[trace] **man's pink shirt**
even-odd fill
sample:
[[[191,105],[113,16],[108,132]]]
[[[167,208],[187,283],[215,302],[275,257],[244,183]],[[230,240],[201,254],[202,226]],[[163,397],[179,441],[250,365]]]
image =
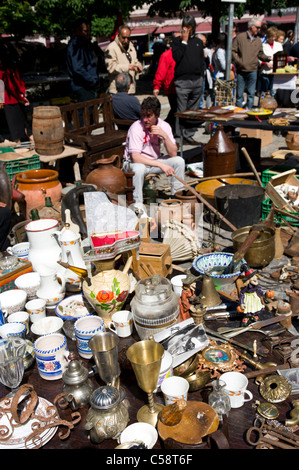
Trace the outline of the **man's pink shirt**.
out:
[[[149,158],[154,159],[159,159],[161,156],[161,151],[160,147],[163,140],[162,138],[156,135],[151,135],[149,131],[144,127],[142,120],[138,120],[130,126],[127,136],[125,149],[124,154],[124,159],[128,161],[133,153],[138,153]],[[174,139],[171,127],[168,123],[158,118],[157,125],[162,128],[173,142],[176,143],[175,139]]]

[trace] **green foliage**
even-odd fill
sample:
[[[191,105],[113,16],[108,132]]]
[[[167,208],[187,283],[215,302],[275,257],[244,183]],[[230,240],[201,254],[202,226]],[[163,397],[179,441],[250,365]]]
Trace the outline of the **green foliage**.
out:
[[[63,37],[70,35],[73,31],[72,25],[77,18],[82,17],[92,20],[92,33],[96,36],[108,36],[112,33],[115,20],[120,9],[124,19],[129,18],[129,12],[136,7],[140,7],[144,4],[144,0],[27,0],[1,0],[0,7],[0,32],[14,35],[19,38],[36,33],[47,35],[53,35],[57,34]],[[148,0],[149,10],[149,16],[159,15],[161,17],[181,17],[189,10],[199,9],[204,16],[211,15],[215,21],[221,17],[227,15],[229,3],[219,0]],[[236,3],[234,9],[236,16],[241,16],[246,12],[257,14],[270,13],[272,8],[286,8],[289,4],[289,0],[247,0],[246,4]],[[292,0],[292,6],[299,6],[299,0]]]

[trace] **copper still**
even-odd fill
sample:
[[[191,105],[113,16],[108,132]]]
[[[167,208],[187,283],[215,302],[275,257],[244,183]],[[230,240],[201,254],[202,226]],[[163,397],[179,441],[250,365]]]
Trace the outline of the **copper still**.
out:
[[[237,149],[234,143],[229,138],[224,131],[222,126],[220,125],[213,136],[203,149],[203,169],[204,177],[217,176],[227,174],[232,174],[236,172],[237,154]]]

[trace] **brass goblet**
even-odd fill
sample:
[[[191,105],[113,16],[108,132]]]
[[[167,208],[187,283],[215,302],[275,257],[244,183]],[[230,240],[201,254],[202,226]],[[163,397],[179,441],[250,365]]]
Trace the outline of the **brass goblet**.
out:
[[[131,362],[137,381],[138,385],[148,396],[148,405],[144,405],[137,411],[137,420],[140,422],[145,422],[154,426],[156,426],[159,412],[163,409],[164,405],[155,403],[153,396],[153,392],[157,385],[161,364],[162,357],[164,352],[163,346],[153,340],[142,340],[130,346],[127,351],[127,359]]]

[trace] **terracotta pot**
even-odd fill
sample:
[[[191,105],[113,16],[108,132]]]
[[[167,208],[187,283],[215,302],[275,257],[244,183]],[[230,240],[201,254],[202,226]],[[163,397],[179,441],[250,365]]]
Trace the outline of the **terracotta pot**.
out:
[[[190,210],[194,218],[195,216],[195,207],[199,202],[198,198],[190,191],[186,190],[182,190],[175,193],[175,198],[181,201],[182,201],[183,205],[186,204],[190,204]]]
[[[45,198],[50,197],[53,204],[61,200],[61,194],[62,186],[58,178],[58,171],[47,169],[38,169],[36,170],[31,170],[25,171],[16,175],[16,184],[19,191],[24,194],[26,203],[26,210],[27,218],[30,219],[30,211],[35,208],[42,206],[45,206]]]
[[[125,194],[126,190],[127,182],[126,176],[120,167],[120,155],[114,155],[108,158],[102,158],[96,161],[98,168],[89,173],[86,179],[86,184],[93,184],[97,186],[98,190],[105,190],[112,193],[119,194]]]
[[[286,138],[286,144],[289,150],[299,150],[299,132],[288,131]]]
[[[182,220],[183,212],[183,202],[177,199],[169,199],[161,202],[157,212],[159,222],[162,226],[166,221],[171,220],[175,220],[179,222],[183,221]]]
[[[271,96],[270,92],[266,92],[268,93],[260,100],[260,107],[265,109],[269,109],[274,111],[278,106],[278,104],[274,97]]]

